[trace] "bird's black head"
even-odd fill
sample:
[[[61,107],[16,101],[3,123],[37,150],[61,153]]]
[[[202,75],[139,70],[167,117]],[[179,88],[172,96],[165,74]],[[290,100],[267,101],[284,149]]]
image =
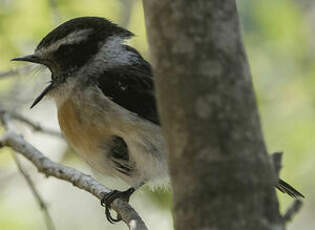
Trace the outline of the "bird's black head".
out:
[[[95,17],[82,17],[78,18],[72,19],[60,25],[45,36],[40,42],[35,50],[34,54],[12,59],[14,61],[24,61],[42,64],[48,67],[52,73],[52,83],[60,83],[80,69],[99,53],[101,48],[112,39],[117,39],[121,41],[129,38],[134,35],[129,31],[116,25],[105,18]],[[50,86],[35,102],[37,103],[53,86]],[[104,50],[104,58],[106,55],[106,50]],[[109,49],[108,52],[112,52]]]
[[[15,61],[27,61],[46,65],[53,73],[58,75],[63,74],[68,74],[78,69],[88,62],[99,50],[102,45],[109,39],[113,37],[118,37],[122,39],[127,39],[133,35],[131,32],[112,23],[106,19],[98,17],[82,17],[78,18],[72,19],[60,25],[45,36],[41,41],[37,47],[34,54],[31,55],[13,59]]]

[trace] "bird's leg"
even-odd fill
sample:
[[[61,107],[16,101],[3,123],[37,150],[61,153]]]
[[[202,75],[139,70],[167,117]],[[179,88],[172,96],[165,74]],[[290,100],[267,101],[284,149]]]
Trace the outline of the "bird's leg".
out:
[[[114,200],[118,198],[127,201],[125,202],[129,202],[129,201],[130,196],[134,193],[135,189],[135,188],[132,187],[127,190],[123,191],[113,190],[112,192],[105,194],[101,201],[101,204],[104,208],[105,206],[105,211],[106,217],[109,222],[113,224],[113,223],[121,221],[121,217],[118,215],[117,214],[117,218],[113,218],[110,213],[110,211],[111,205]]]

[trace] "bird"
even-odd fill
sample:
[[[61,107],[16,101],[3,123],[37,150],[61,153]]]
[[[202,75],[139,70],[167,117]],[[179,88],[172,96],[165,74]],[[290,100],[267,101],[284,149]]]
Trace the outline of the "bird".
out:
[[[24,61],[45,65],[51,71],[51,82],[34,101],[31,108],[38,104],[46,95],[54,99],[56,105],[59,124],[62,132],[70,144],[79,155],[94,169],[105,175],[120,178],[131,187],[124,191],[113,190],[101,200],[106,209],[106,216],[110,223],[120,221],[119,217],[113,218],[109,212],[111,203],[117,198],[122,198],[128,201],[131,194],[145,184],[158,182],[169,177],[166,157],[167,149],[161,130],[161,125],[157,110],[152,67],[141,55],[136,49],[126,44],[127,40],[135,35],[131,32],[102,17],[80,17],[66,21],[51,31],[40,41],[33,54],[11,59],[15,61]],[[277,188],[293,197],[304,197],[301,193],[282,180],[278,180]]]

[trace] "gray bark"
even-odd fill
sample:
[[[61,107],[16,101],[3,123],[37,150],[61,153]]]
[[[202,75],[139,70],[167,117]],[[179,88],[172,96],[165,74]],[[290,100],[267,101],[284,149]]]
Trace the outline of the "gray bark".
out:
[[[173,190],[175,228],[179,230],[190,229],[250,230],[271,229],[281,229],[278,203],[273,186],[276,182],[276,177],[268,157],[260,125],[255,96],[248,64],[241,37],[235,0],[144,0],[144,5],[149,41],[153,60],[158,103],[164,135],[169,149],[169,165]]]

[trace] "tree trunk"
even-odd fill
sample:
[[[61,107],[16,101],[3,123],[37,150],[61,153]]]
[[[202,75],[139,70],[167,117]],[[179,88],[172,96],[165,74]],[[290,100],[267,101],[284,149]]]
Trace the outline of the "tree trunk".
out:
[[[267,154],[261,129],[249,68],[240,33],[239,20],[235,0],[144,0],[147,28],[153,60],[158,103],[164,135],[169,149],[169,165],[173,190],[175,229],[181,230],[190,229],[246,230],[275,229],[281,229],[277,198],[273,187],[277,180]]]

